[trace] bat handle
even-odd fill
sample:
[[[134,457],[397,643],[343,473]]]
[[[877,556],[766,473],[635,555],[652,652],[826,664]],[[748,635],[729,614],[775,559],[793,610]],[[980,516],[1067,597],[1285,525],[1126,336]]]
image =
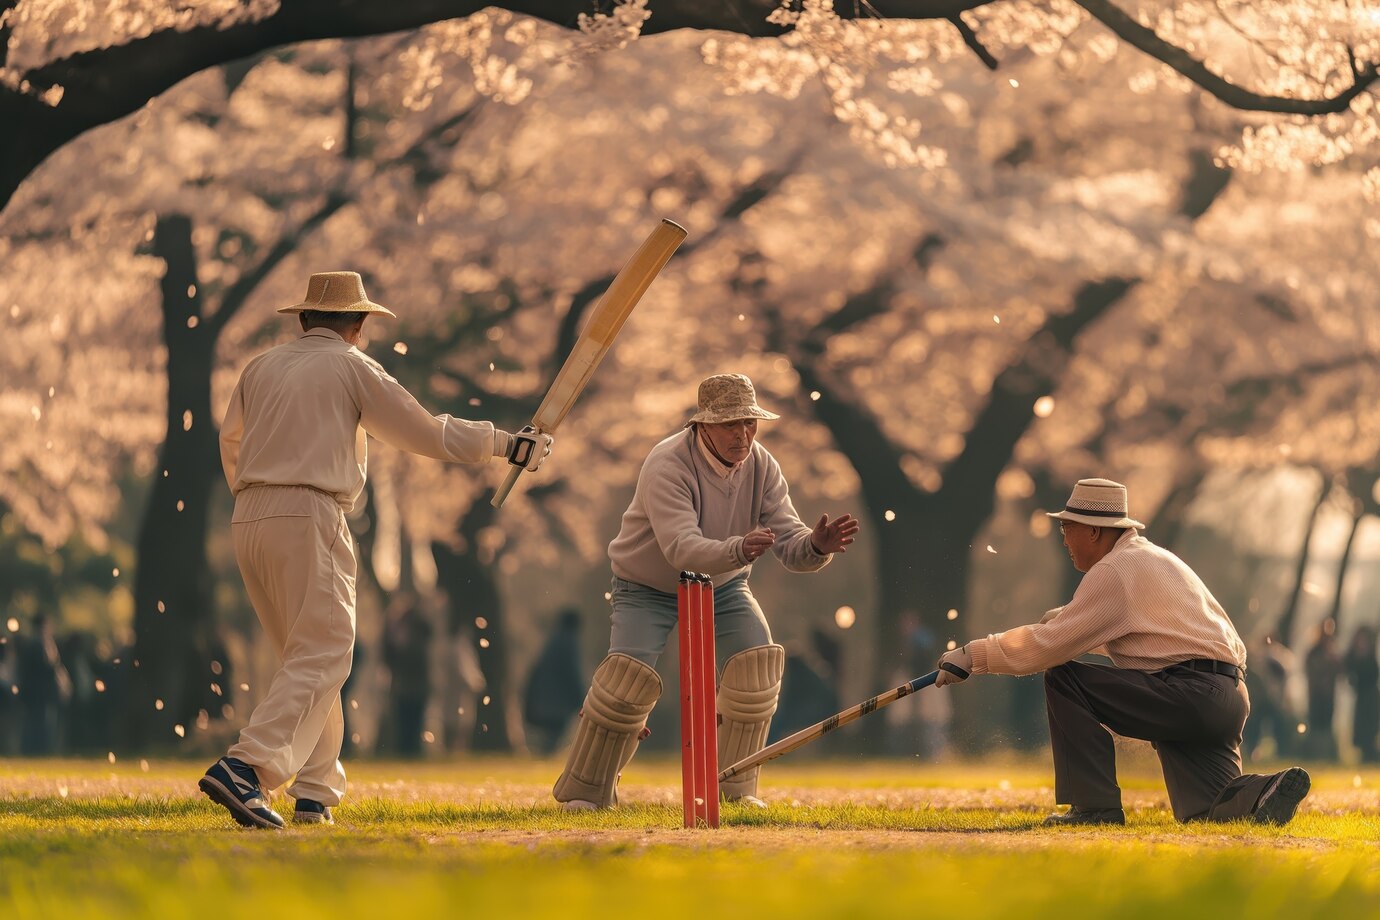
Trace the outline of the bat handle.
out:
[[[492,507],[501,508],[523,471],[523,467],[511,464],[503,481],[498,488],[490,502]]]

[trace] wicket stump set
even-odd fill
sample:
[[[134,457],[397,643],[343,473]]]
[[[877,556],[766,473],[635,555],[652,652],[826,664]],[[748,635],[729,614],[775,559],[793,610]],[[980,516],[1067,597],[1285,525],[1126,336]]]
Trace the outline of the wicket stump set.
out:
[[[685,827],[719,827],[719,813],[715,641],[712,579],[707,575],[681,571],[678,587],[678,628],[680,663],[682,749],[682,780]]]

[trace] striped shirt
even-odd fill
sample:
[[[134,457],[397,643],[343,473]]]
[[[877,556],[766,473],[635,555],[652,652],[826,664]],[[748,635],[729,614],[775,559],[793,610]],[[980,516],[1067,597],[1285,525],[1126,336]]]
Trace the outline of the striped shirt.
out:
[[[1070,602],[1045,614],[1039,623],[1023,626],[968,643],[967,648],[973,659],[973,672],[1018,675],[1038,673],[1095,650],[1108,656],[1117,668],[1152,672],[1189,659],[1214,659],[1243,667],[1246,661],[1246,649],[1226,613],[1197,575],[1180,558],[1150,542],[1133,529],[1128,529],[1104,558],[1089,568]]]

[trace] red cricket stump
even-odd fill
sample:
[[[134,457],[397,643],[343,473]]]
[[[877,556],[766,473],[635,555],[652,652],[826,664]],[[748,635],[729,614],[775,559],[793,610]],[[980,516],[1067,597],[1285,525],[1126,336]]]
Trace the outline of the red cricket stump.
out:
[[[716,670],[712,580],[706,575],[682,571],[678,587],[678,630],[680,654],[682,751],[682,780],[685,827],[718,827],[719,809],[716,690]]]

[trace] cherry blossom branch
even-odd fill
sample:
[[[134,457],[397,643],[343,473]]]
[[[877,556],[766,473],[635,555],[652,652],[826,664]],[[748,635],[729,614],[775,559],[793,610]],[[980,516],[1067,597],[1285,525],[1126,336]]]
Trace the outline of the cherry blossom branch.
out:
[[[1347,110],[1352,100],[1370,88],[1380,77],[1380,62],[1352,63],[1353,85],[1333,96],[1314,99],[1302,99],[1257,93],[1239,86],[1218,75],[1184,49],[1162,38],[1153,30],[1141,24],[1109,0],[1073,0],[1080,6],[1125,42],[1164,63],[1225,104],[1241,110],[1312,116],[1343,112]]]

